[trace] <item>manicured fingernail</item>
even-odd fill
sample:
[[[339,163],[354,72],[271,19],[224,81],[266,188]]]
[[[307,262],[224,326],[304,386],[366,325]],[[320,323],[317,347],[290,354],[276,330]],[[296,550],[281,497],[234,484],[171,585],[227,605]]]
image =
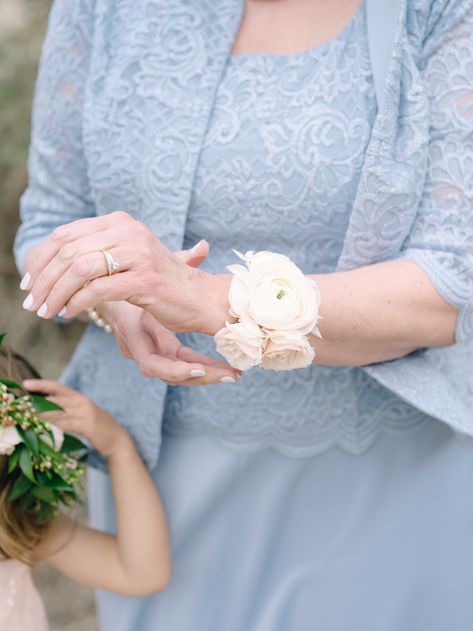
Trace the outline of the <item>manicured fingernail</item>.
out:
[[[58,314],[58,316],[62,317],[65,316],[65,315],[67,311],[67,307],[65,305]]]
[[[47,302],[43,303],[39,309],[38,308],[37,314],[39,317],[43,317],[47,315],[48,309]]]
[[[23,306],[24,309],[29,310],[32,306],[34,302],[34,299],[32,294],[30,293],[24,301],[22,306]]]
[[[221,384],[222,383],[235,383],[236,381],[233,377],[229,376],[225,376],[220,379]]]
[[[21,279],[20,288],[22,290],[26,290],[30,287],[29,286],[31,280],[31,276],[29,272],[27,272],[24,276],[22,280]]]
[[[191,251],[194,251],[198,250],[203,241],[203,239],[201,240],[191,248]]]
[[[199,369],[195,369],[190,371],[190,373],[192,377],[202,377],[206,375],[206,372],[203,370]]]

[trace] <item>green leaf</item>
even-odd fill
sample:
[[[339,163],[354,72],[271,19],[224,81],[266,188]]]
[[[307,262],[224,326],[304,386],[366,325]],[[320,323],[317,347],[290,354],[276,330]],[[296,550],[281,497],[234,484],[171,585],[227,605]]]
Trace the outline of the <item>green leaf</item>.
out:
[[[32,401],[35,407],[38,412],[59,411],[65,411],[62,407],[40,395],[31,395]]]
[[[41,500],[48,503],[53,503],[57,500],[54,490],[50,488],[41,486],[35,486],[32,491],[32,495]]]
[[[88,449],[82,441],[76,437],[70,434],[64,434],[64,441],[61,449],[61,453],[65,453]]]
[[[23,507],[27,511],[33,508],[36,502],[35,498],[33,497],[31,493],[25,495]]]
[[[52,519],[58,515],[58,510],[54,503],[53,504],[45,502],[40,499],[40,508],[37,517],[38,522],[41,523],[48,524]]]
[[[56,489],[56,490],[73,492],[74,488],[70,485],[59,475],[53,472],[49,478],[43,475],[40,479],[41,485],[47,487]]]
[[[8,499],[11,501],[17,499],[26,493],[33,485],[31,481],[26,478],[23,474],[20,474],[13,486]]]
[[[47,443],[42,439],[44,438],[39,438],[39,447],[40,453],[42,453],[46,455],[54,456],[55,452],[56,453],[54,449]],[[52,436],[51,439],[52,441]]]
[[[36,479],[33,472],[32,468],[31,453],[27,449],[23,449],[20,455],[19,461],[20,467],[23,473],[31,482],[36,483]]]
[[[19,384],[16,382],[9,379],[0,379],[0,383],[4,384],[5,385],[9,388],[11,389],[15,389],[19,390],[23,392],[26,392],[24,388]]]
[[[21,451],[25,448],[21,444],[20,446],[16,448],[8,460],[8,474],[12,474],[11,473],[14,469],[17,466]]]
[[[36,434],[32,428],[26,429],[28,430],[23,430],[21,427],[17,426],[17,429],[23,439],[24,442],[32,453],[36,456],[40,455],[39,454],[39,445],[38,438]]]
[[[2,346],[4,338],[5,338],[6,334],[7,333],[0,333],[0,347]]]

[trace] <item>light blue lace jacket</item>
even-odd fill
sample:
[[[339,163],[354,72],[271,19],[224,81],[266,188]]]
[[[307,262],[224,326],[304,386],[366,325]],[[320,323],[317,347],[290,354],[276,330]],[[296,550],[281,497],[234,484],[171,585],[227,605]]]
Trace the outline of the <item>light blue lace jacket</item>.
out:
[[[21,270],[26,253],[59,225],[83,217],[125,209],[147,224],[172,250],[181,248],[195,170],[219,81],[225,67],[242,12],[242,0],[114,0],[62,0],[54,3],[37,85],[29,166],[30,181],[21,203],[22,224],[16,240],[16,257]],[[369,39],[379,110],[372,132],[338,267],[341,271],[400,257],[418,261],[445,299],[459,308],[456,346],[444,349],[424,349],[398,360],[363,368],[370,376],[416,408],[444,422],[462,434],[473,436],[473,372],[470,367],[473,348],[473,0],[367,0]],[[143,379],[134,363],[121,357],[113,337],[89,326],[64,377],[120,419],[132,432],[149,466],[156,464],[161,438],[160,420],[167,386],[158,381]],[[365,430],[376,434],[379,428],[372,426]]]

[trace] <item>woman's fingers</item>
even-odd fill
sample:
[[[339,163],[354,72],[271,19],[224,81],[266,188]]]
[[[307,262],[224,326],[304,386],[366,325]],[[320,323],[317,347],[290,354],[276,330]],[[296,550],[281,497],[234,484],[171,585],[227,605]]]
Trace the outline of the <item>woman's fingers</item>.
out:
[[[176,257],[186,264],[192,267],[197,267],[202,264],[207,257],[209,252],[209,245],[207,241],[201,240],[192,248],[187,250],[183,250],[176,252]]]
[[[65,243],[59,248],[52,259],[37,276],[33,276],[29,288],[29,293],[23,304],[24,308],[30,311],[36,311],[45,303],[50,306],[49,295],[63,276],[69,271],[74,275],[81,277],[85,281],[107,273],[107,267],[104,254],[101,250],[107,250],[113,248],[115,243],[119,242],[120,238],[114,231],[110,230]],[[89,270],[90,263],[95,259],[97,270]],[[45,308],[39,315],[44,317]],[[87,274],[93,274],[89,278]]]
[[[174,385],[198,377],[204,377],[206,374],[206,368],[201,364],[194,364],[155,354],[148,354],[137,359],[137,362],[143,375],[150,378],[158,378],[170,384]]]
[[[62,312],[63,308],[74,294],[80,290],[88,283],[98,278],[104,277],[108,275],[108,270],[105,257],[103,252],[96,251],[82,256],[74,261],[59,279],[53,285],[48,295],[44,297],[38,312],[39,317],[50,318]],[[130,262],[129,255],[126,250],[119,248],[112,248],[109,251],[115,261],[120,260],[120,267],[127,269]]]
[[[141,357],[147,357],[155,352],[155,347],[153,341],[147,332],[135,327],[131,330],[125,331],[125,340],[121,335],[119,339],[119,343],[122,349],[126,351],[125,355],[130,359],[132,359],[138,363]]]
[[[22,284],[22,289],[27,290],[31,289],[35,280],[58,253],[61,248],[71,243],[80,238],[105,230],[110,224],[110,219],[115,213],[108,215],[98,217],[81,219],[75,221],[58,227],[52,232],[51,236],[33,250],[28,258],[26,269],[27,273],[24,278]]]
[[[199,362],[207,366],[211,366],[227,370],[228,374],[232,376],[239,376],[240,372],[237,370],[232,368],[228,363],[223,360],[216,359],[200,353],[189,347],[181,346],[178,351],[178,358],[187,362]]]
[[[64,304],[65,308],[60,314],[65,317],[71,318],[103,301],[110,301],[127,300],[133,290],[138,286],[139,280],[130,272],[124,272],[109,276],[102,276],[97,278],[81,288]]]
[[[228,370],[196,363],[195,364],[158,355],[152,354],[140,359],[139,366],[144,376],[151,378],[158,378],[170,385],[184,385],[188,386],[207,385],[218,383],[224,379],[229,382],[237,380],[230,374]]]

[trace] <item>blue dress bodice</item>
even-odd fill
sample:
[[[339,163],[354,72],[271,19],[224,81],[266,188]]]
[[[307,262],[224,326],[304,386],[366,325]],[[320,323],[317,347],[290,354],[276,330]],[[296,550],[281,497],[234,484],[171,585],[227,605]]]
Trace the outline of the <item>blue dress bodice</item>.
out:
[[[423,414],[440,420],[462,434],[473,435],[471,354],[473,347],[473,271],[470,169],[473,143],[470,111],[472,2],[435,0],[366,0],[351,23],[336,39],[307,53],[291,56],[228,57],[243,9],[243,0],[192,1],[79,0],[53,3],[35,94],[28,187],[21,201],[21,226],[14,246],[19,267],[24,269],[25,256],[60,224],[125,209],[145,224],[173,251],[201,236],[210,237],[213,249],[206,268],[221,271],[233,259],[229,246],[273,248],[287,253],[307,272],[330,270],[344,271],[388,260],[407,259],[419,264],[443,298],[459,309],[454,347],[424,348],[399,359],[351,370],[313,369],[279,377],[252,370],[237,386],[216,386],[199,393],[170,392],[166,402],[166,425],[183,432],[209,432],[236,444],[273,445],[286,453],[301,455],[337,442],[358,453],[382,430],[416,425]],[[132,433],[148,466],[156,465],[161,445],[161,422],[167,387],[162,381],[143,379],[138,366],[122,357],[114,338],[90,326],[81,340],[63,378],[113,414]],[[277,407],[274,424],[261,411],[282,396],[292,412]],[[226,412],[235,403],[248,414],[236,425]],[[326,408],[332,385],[345,393]],[[214,350],[210,340],[190,338],[194,346]],[[187,414],[190,400],[207,411]],[[297,432],[292,418],[303,409]],[[355,412],[352,419],[341,418],[347,408]],[[381,391],[367,376],[386,388]],[[376,87],[376,114],[372,82]],[[318,419],[307,416],[310,408]]]
[[[185,234],[185,248],[205,237],[212,247],[204,268],[218,274],[233,260],[232,250],[269,250],[286,254],[306,273],[327,273],[336,271],[377,107],[366,34],[365,10],[363,2],[350,23],[336,38],[311,50],[289,55],[244,55],[231,57],[219,87],[196,172]],[[273,447],[292,456],[309,456],[335,444],[355,454],[367,448],[383,428],[397,431],[416,426],[428,417],[402,401],[358,368],[313,366],[307,369],[280,373],[258,369],[248,372],[235,384],[204,388],[173,387],[168,390],[163,424],[167,430],[186,434],[209,433],[239,448]],[[209,355],[215,355],[213,339],[197,334],[182,335],[183,343]]]

